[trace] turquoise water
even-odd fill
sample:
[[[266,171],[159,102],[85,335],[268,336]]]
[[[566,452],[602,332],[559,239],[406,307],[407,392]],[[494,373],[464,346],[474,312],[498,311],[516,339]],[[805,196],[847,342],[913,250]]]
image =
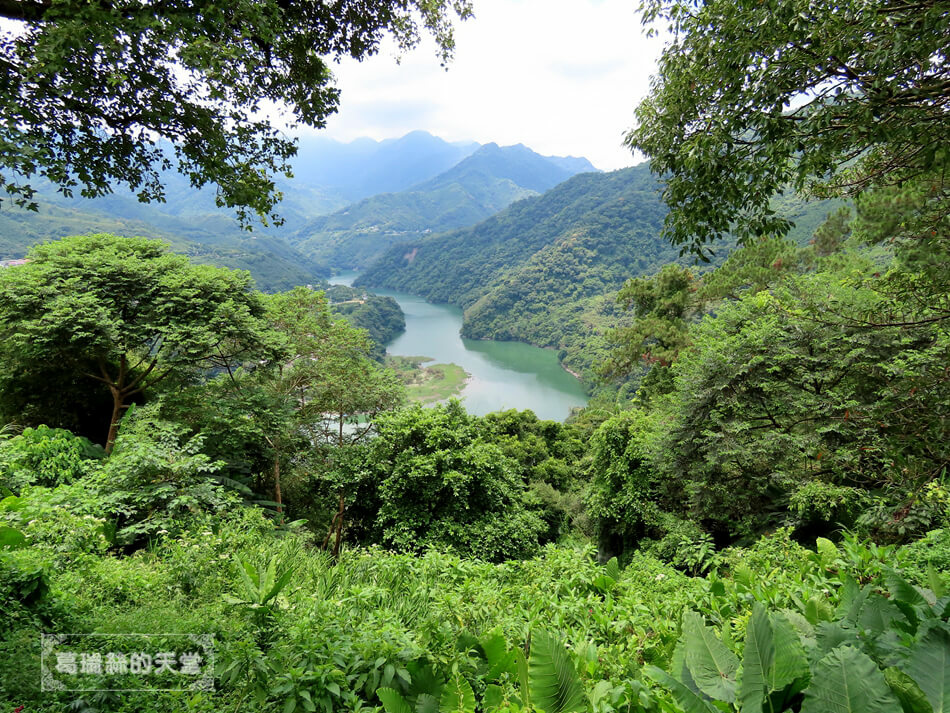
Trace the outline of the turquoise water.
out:
[[[572,407],[586,405],[587,397],[581,383],[560,366],[554,351],[516,342],[482,341],[461,338],[462,312],[458,307],[430,303],[420,297],[384,290],[373,290],[376,294],[392,296],[405,313],[406,331],[386,345],[390,354],[405,356],[429,356],[439,363],[456,363],[472,376],[460,395],[468,411],[480,415],[493,411],[515,408],[521,410],[530,409],[540,418],[562,421],[568,416]],[[356,276],[356,272],[342,272],[330,280],[334,284],[351,284]]]

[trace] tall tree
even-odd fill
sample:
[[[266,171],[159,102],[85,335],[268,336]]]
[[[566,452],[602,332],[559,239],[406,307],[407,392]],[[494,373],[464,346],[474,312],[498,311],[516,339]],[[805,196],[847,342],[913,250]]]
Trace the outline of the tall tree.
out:
[[[76,188],[86,197],[110,193],[114,184],[126,184],[145,202],[164,198],[160,172],[174,166],[196,186],[217,183],[219,205],[234,206],[245,221],[249,209],[265,217],[279,198],[271,174],[286,171],[296,145],[261,116],[268,105],[276,104],[286,122],[321,127],[340,101],[328,63],[345,56],[361,59],[377,52],[383,38],[391,34],[403,50],[418,44],[423,28],[434,36],[444,63],[453,52],[452,16],[467,17],[471,14],[470,0],[339,0],[335,2],[290,2],[286,0],[187,0],[88,2],[81,0],[0,0],[0,16],[9,20],[0,39],[0,178],[16,204],[34,207],[29,180],[37,175],[49,179],[68,195]]]
[[[373,345],[364,330],[351,327],[345,320],[334,317],[323,293],[300,287],[290,291],[266,297],[267,319],[281,345],[281,354],[268,369],[261,369],[251,375],[239,374],[230,380],[239,401],[244,403],[252,391],[260,395],[260,403],[266,405],[265,412],[255,414],[255,426],[266,443],[271,467],[271,480],[278,511],[283,516],[284,500],[282,474],[289,471],[319,485],[322,494],[335,499],[336,513],[332,520],[325,547],[335,533],[334,554],[338,552],[342,536],[346,501],[352,484],[333,467],[333,459],[346,458],[344,447],[362,441],[373,429],[376,415],[402,405],[404,397],[404,388],[394,373],[379,367],[370,357]]]
[[[31,372],[53,362],[72,373],[103,385],[113,398],[106,442],[107,453],[112,451],[123,411],[133,398],[172,375],[187,376],[201,370],[229,367],[234,361],[267,352],[268,334],[263,305],[248,273],[191,264],[186,257],[170,253],[166,243],[140,238],[121,238],[105,234],[69,238],[32,248],[28,264],[0,271],[0,348],[6,369],[14,369],[22,381],[31,382]]]
[[[312,443],[331,443],[340,446],[363,439],[372,428],[372,419],[379,413],[400,406],[404,397],[404,390],[394,373],[380,368],[370,357],[373,345],[365,330],[352,327],[343,319],[334,317],[323,293],[299,287],[291,291],[267,297],[268,315],[273,327],[284,339],[285,359],[268,378],[272,387],[294,401],[299,425],[307,430]]]
[[[789,225],[770,208],[772,197],[789,186],[819,194],[853,195],[869,187],[894,184],[935,172],[947,159],[950,148],[950,5],[944,0],[893,2],[886,0],[765,0],[712,0],[700,4],[691,0],[645,0],[645,22],[667,23],[673,38],[661,58],[653,93],[637,109],[638,126],[627,135],[628,145],[649,155],[653,171],[666,177],[664,197],[671,210],[665,225],[671,241],[701,254],[705,244],[730,232],[742,240],[785,231]],[[938,198],[946,207],[948,192],[942,179]]]
[[[600,375],[609,379],[625,378],[642,367],[649,368],[641,384],[640,395],[645,398],[667,391],[670,387],[668,369],[680,351],[688,342],[688,330],[691,321],[703,311],[704,303],[697,297],[698,283],[692,271],[677,264],[672,263],[665,266],[655,275],[628,280],[617,295],[617,302],[626,310],[633,309],[634,319],[631,324],[612,329],[605,335],[612,348],[609,358],[600,366]]]

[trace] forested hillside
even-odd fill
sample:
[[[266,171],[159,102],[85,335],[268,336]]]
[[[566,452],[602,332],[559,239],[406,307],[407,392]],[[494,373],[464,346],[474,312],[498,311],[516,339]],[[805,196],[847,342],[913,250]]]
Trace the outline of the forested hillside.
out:
[[[334,314],[341,316],[353,327],[365,329],[373,344],[370,354],[376,361],[382,362],[386,352],[385,345],[405,330],[405,316],[393,297],[375,295],[364,289],[323,283],[314,287],[324,292]]]
[[[644,265],[660,265],[676,253],[658,237],[666,211],[659,197],[658,185],[646,165],[603,174],[580,174],[540,196],[519,202],[473,227],[394,246],[377,262],[359,276],[358,284],[385,287],[421,295],[434,300],[469,306],[475,302],[502,273],[522,265],[541,249],[554,244],[556,240],[589,226],[609,236],[619,245],[621,236],[637,228],[642,242],[634,252],[642,254]],[[625,278],[626,265],[618,264],[604,267],[620,282]]]
[[[175,250],[200,263],[250,271],[260,289],[267,291],[277,291],[318,282],[329,273],[324,267],[311,261],[281,239],[272,236],[236,230],[232,219],[219,215],[183,218],[164,214],[131,198],[111,200],[103,211],[93,210],[89,202],[58,201],[48,203],[41,199],[38,212],[33,212],[10,206],[0,211],[0,259],[23,258],[32,245],[66,236],[102,232],[155,238],[169,242]]]
[[[593,382],[592,367],[606,357],[605,331],[623,316],[615,303],[615,293],[629,277],[652,274],[671,261],[693,262],[691,257],[679,258],[679,251],[660,236],[667,210],[660,197],[660,186],[646,163],[607,174],[581,174],[536,198],[523,201],[471,228],[398,244],[358,277],[358,285],[399,290],[465,308],[464,336],[485,339],[517,340],[559,349],[564,365]],[[815,227],[837,203],[831,201],[805,202],[787,197],[775,202],[778,210],[798,221],[797,237],[806,243]],[[717,260],[721,260],[733,244],[722,242]]]
[[[378,142],[366,139],[346,144],[320,137],[302,136],[297,154],[291,163],[295,178],[278,177],[277,186],[283,192],[279,211],[283,225],[255,225],[252,234],[242,228],[231,210],[215,204],[215,192],[210,188],[196,190],[186,178],[173,171],[161,171],[166,193],[164,203],[143,203],[122,187],[95,199],[62,195],[50,181],[38,181],[34,187],[38,211],[26,211],[11,205],[0,212],[0,259],[22,258],[31,244],[64,236],[102,232],[159,238],[170,242],[179,251],[203,263],[250,270],[261,290],[275,291],[317,282],[328,273],[328,264],[293,249],[284,238],[314,218],[341,208],[349,202],[383,191],[397,191],[434,177],[452,167],[479,147],[473,143],[453,144],[418,130],[401,138]]]
[[[522,145],[503,147],[488,143],[444,173],[401,192],[376,195],[330,215],[313,220],[289,239],[293,245],[316,261],[336,267],[360,268],[369,264],[395,243],[477,223],[520,199],[541,193],[581,171],[595,171],[585,159],[543,157]]]

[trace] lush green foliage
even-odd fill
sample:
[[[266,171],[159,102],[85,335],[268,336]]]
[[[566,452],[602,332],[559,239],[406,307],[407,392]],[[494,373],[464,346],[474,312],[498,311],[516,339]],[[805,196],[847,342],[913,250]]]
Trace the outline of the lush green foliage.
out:
[[[361,58],[376,53],[383,37],[391,34],[404,49],[418,44],[420,26],[434,35],[445,62],[453,48],[451,16],[468,17],[471,7],[463,0],[449,3],[381,0],[356,7],[244,3],[222,8],[214,3],[129,6],[124,12],[82,3],[42,2],[31,3],[7,2],[0,5],[0,15],[16,22],[19,30],[0,44],[2,115],[0,134],[5,149],[0,160],[4,186],[17,205],[30,206],[34,189],[22,181],[43,176],[69,194],[77,187],[85,197],[109,194],[114,182],[127,185],[144,201],[164,199],[160,172],[174,166],[197,187],[216,183],[218,204],[237,208],[243,218],[249,210],[266,217],[280,196],[270,173],[286,171],[296,146],[257,112],[262,101],[277,102],[288,107],[290,119],[319,127],[337,107],[340,92],[333,86],[328,61],[346,56]],[[171,141],[170,146],[156,142],[155,135]]]
[[[823,712],[828,711],[946,711],[947,697],[943,681],[946,677],[950,640],[946,625],[949,601],[944,595],[944,584],[934,577],[935,591],[914,587],[893,569],[887,569],[880,585],[862,585],[845,576],[835,608],[819,599],[810,599],[802,612],[791,609],[769,612],[764,603],[756,601],[745,626],[745,639],[740,659],[727,624],[723,629],[723,638],[698,614],[687,612],[683,619],[683,634],[672,657],[672,674],[653,666],[645,669],[648,676],[671,690],[678,704],[685,710],[718,711],[709,701],[716,701],[734,710]],[[825,567],[836,563],[838,552],[829,541],[819,541],[819,557]]]
[[[4,336],[0,404],[18,417],[36,418],[60,392],[70,394],[73,422],[98,409],[78,380],[106,382],[114,402],[106,453],[64,429],[4,429],[0,449],[0,707],[17,710],[208,711],[230,710],[417,713],[708,713],[742,711],[935,713],[950,708],[950,491],[946,478],[950,456],[950,239],[940,141],[912,128],[922,118],[940,123],[943,50],[932,42],[946,21],[935,5],[891,7],[865,16],[852,7],[726,5],[715,0],[700,7],[648,2],[648,14],[671,13],[678,52],[667,51],[641,138],[673,119],[687,155],[666,156],[673,213],[666,225],[682,240],[715,236],[735,222],[739,238],[758,233],[714,270],[699,272],[674,263],[655,236],[665,212],[646,167],[576,178],[469,230],[421,241],[389,253],[389,284],[466,305],[469,333],[532,339],[597,362],[606,326],[617,351],[601,371],[630,379],[614,401],[603,395],[568,425],[542,421],[528,411],[472,416],[458,403],[406,407],[398,377],[372,361],[369,335],[336,317],[325,295],[303,287],[266,297],[250,290],[247,276],[192,266],[149,241],[94,236],[38,248],[30,264],[0,274],[0,336]],[[98,690],[37,692],[38,632],[215,636],[215,688],[159,696],[101,679]],[[770,195],[790,178],[836,178],[843,157],[856,184],[876,180],[867,170],[907,180],[861,195],[817,226],[808,247],[764,233],[778,211],[807,211],[791,197]],[[397,317],[389,302],[367,300],[357,288],[333,300],[381,332]],[[821,41],[832,58],[814,73],[813,36],[796,39],[809,26],[842,31]],[[709,178],[735,167],[735,174],[687,195],[683,166]],[[785,113],[789,86],[818,95],[810,107]],[[889,73],[859,92],[843,92],[864,81],[874,54]],[[732,116],[749,96],[774,102],[763,112]],[[692,117],[713,90],[724,114]],[[775,88],[756,82],[782,66],[791,70]],[[439,32],[443,3],[423,6]],[[865,110],[883,117],[883,126],[860,126]],[[834,65],[856,74],[824,83]],[[820,127],[811,147],[792,138]],[[893,64],[915,59],[912,76]]]
[[[325,268],[308,259],[282,240],[257,232],[250,235],[230,220],[219,216],[180,216],[166,215],[156,210],[154,204],[142,205],[128,198],[131,205],[109,203],[94,210],[92,206],[76,205],[64,198],[57,201],[51,189],[39,190],[36,199],[40,207],[36,213],[12,206],[5,206],[0,215],[0,259],[22,259],[34,244],[75,235],[85,235],[106,232],[117,235],[146,237],[167,242],[175,252],[186,255],[192,262],[249,271],[259,289],[270,292],[289,289],[297,285],[317,282],[328,273]]]
[[[7,491],[17,496],[24,486],[54,487],[75,482],[89,473],[96,460],[104,455],[103,450],[85,438],[77,437],[65,429],[52,429],[44,425],[33,428],[26,428],[19,434],[0,443],[0,492]]]
[[[695,308],[711,301],[716,310],[700,321],[683,319],[681,301],[658,316],[645,311],[657,303],[645,299],[662,285],[662,280],[632,282],[642,312],[632,327],[615,335],[618,340],[637,335],[618,355],[616,363],[631,363],[630,355],[642,357],[650,370],[638,393],[642,427],[610,448],[618,454],[636,448],[630,468],[642,468],[645,475],[625,486],[611,474],[618,461],[606,462],[594,468],[594,483],[602,479],[619,504],[641,497],[645,482],[661,484],[650,500],[661,511],[696,523],[722,543],[785,522],[795,522],[805,532],[824,534],[840,524],[862,527],[882,538],[903,538],[940,524],[920,492],[940,480],[946,460],[948,335],[942,321],[931,319],[937,306],[895,296],[888,286],[907,268],[896,263],[885,275],[869,253],[844,252],[820,259],[812,248],[797,251],[792,245],[767,241],[736,252],[721,268],[699,280],[688,279],[672,294]],[[677,347],[672,365],[647,358],[670,343]],[[883,316],[898,311],[904,317],[889,324]]]
[[[26,416],[31,422],[58,421],[52,402],[61,409],[62,393],[50,394],[46,377],[52,373],[61,379],[97,381],[112,396],[112,411],[102,430],[107,433],[106,450],[112,450],[122,412],[135,397],[167,378],[189,379],[197,370],[226,366],[238,360],[267,353],[261,302],[246,273],[193,265],[184,257],[170,253],[164,243],[143,239],[96,235],[62,240],[32,248],[27,264],[0,273],[0,331],[3,347],[3,380],[29,386],[31,407],[44,409],[38,414],[13,410],[9,401],[4,406],[8,420]]]
[[[862,686],[913,691],[913,686],[885,666],[903,670],[928,698],[935,692],[918,664],[942,657],[946,612],[916,583],[941,592],[946,580],[919,555],[946,546],[947,534],[935,531],[929,544],[917,552],[869,546],[850,538],[839,548],[824,540],[813,553],[779,533],[746,550],[728,550],[715,558],[715,573],[695,579],[640,553],[625,567],[596,564],[591,548],[547,547],[534,559],[492,565],[434,552],[421,556],[389,554],[379,550],[345,550],[336,564],[312,547],[308,536],[296,527],[281,531],[252,509],[238,508],[209,520],[198,514],[177,517],[184,530],[163,535],[137,556],[93,555],[94,540],[62,545],[72,521],[27,525],[29,547],[0,552],[0,593],[6,614],[0,645],[0,704],[53,712],[73,703],[116,711],[307,710],[363,710],[379,705],[390,711],[400,700],[430,710],[577,711],[689,711],[688,695],[749,702],[758,692],[791,701],[796,711],[812,670],[806,701],[821,690],[829,655],[862,658]],[[47,630],[98,633],[215,633],[218,683],[212,692],[157,696],[153,693],[37,693],[32,665],[38,666],[37,625]],[[74,498],[58,504],[71,515],[94,503]],[[109,544],[101,529],[93,532],[100,552]],[[762,661],[762,678],[753,677],[753,661]],[[857,669],[849,666],[838,673],[851,676]],[[53,490],[37,496],[51,501]]]
[[[361,475],[375,489],[374,520],[364,525],[372,539],[401,550],[422,551],[430,547],[454,550],[465,556],[473,556],[494,561],[530,555],[536,550],[543,524],[538,515],[525,507],[524,482],[500,447],[488,441],[478,419],[467,414],[459,402],[453,401],[447,406],[424,409],[420,406],[380,418],[376,424],[377,434],[368,448]]]
[[[578,371],[589,367],[597,353],[598,340],[591,337],[617,313],[604,294],[619,287],[631,271],[649,271],[674,258],[675,252],[655,239],[665,211],[656,195],[656,185],[645,166],[607,174],[580,174],[539,197],[519,202],[475,227],[394,247],[359,278],[359,284],[397,289],[466,308],[464,335],[477,338],[518,339],[571,352],[571,367]]]
[[[659,75],[651,95],[637,109],[638,126],[627,137],[628,144],[644,152],[665,181],[664,198],[670,210],[665,229],[673,242],[699,252],[705,244],[729,233],[746,242],[787,230],[788,222],[772,210],[773,196],[789,187],[830,195],[853,195],[873,186],[898,184],[935,170],[947,159],[947,55],[948,15],[942,2],[899,4],[860,1],[832,4],[805,1],[741,3],[719,0],[697,6],[684,0],[650,0],[644,3],[646,23],[655,21],[673,35],[660,60]]]
[[[675,249],[658,237],[667,211],[660,198],[659,185],[645,165],[604,174],[581,174],[540,196],[519,202],[472,228],[396,245],[359,276],[358,284],[399,290],[464,307],[463,336],[474,338],[517,340],[558,349],[563,364],[592,384],[596,380],[595,367],[607,358],[606,332],[625,319],[613,296],[630,276],[651,274],[678,257]],[[828,210],[827,204],[788,201],[778,209],[808,225]],[[800,236],[805,243],[812,235],[808,233]]]
[[[325,292],[335,314],[343,317],[354,327],[366,330],[374,344],[373,358],[381,362],[385,354],[385,345],[405,330],[405,318],[398,304],[392,297],[375,295],[362,289],[348,287],[341,285],[334,285],[325,287]]]

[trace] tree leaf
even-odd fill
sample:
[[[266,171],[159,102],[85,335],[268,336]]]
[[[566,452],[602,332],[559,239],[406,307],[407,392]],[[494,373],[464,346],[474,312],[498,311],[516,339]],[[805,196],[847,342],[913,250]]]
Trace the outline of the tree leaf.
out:
[[[507,652],[500,660],[496,662],[485,676],[485,681],[495,681],[504,673],[517,673],[516,656],[515,649]]]
[[[486,687],[482,702],[482,708],[486,713],[490,713],[501,707],[504,699],[503,689],[499,686],[494,684],[490,684]]]
[[[285,571],[284,571],[271,588],[263,600],[265,603],[279,595],[289,582],[294,571],[293,568],[289,568]]]
[[[694,680],[701,691],[712,698],[732,703],[736,701],[736,676],[739,666],[739,659],[716,636],[713,630],[706,626],[702,617],[694,612],[687,612],[682,619],[686,645],[685,653],[687,666]]]
[[[533,635],[528,666],[529,685],[532,705],[543,710],[547,713],[562,713],[586,711],[586,698],[576,669],[568,653],[560,641],[544,631],[540,631]]]
[[[908,604],[916,608],[923,608],[929,612],[931,607],[923,595],[911,584],[902,577],[894,569],[888,569],[885,573],[885,580],[888,590],[896,602]]]
[[[928,584],[935,597],[939,599],[943,597],[947,594],[947,590],[939,574],[932,564],[928,564],[927,573]]]
[[[811,683],[806,690],[801,713],[902,713],[900,704],[887,685],[883,674],[869,657],[851,645],[842,645],[830,652],[815,665]]]
[[[602,574],[595,578],[592,583],[595,588],[602,593],[607,594],[613,589],[616,584],[616,580],[606,574]]]
[[[520,690],[522,701],[525,707],[530,706],[529,669],[527,661],[523,651],[520,647],[516,647],[514,651]]]

